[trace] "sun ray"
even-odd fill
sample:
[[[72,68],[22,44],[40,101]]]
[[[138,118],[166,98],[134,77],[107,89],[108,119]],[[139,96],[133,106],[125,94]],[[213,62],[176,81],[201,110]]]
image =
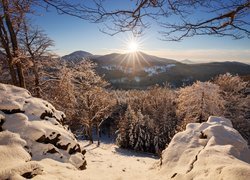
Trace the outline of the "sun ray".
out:
[[[149,63],[148,60],[146,60],[144,56],[140,53],[138,53],[138,56],[148,65],[150,65],[150,61]]]

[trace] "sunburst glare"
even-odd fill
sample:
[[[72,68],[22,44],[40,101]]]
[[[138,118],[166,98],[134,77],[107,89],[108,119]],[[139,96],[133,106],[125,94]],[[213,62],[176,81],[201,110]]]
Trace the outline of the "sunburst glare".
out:
[[[138,51],[138,47],[139,47],[137,42],[133,41],[132,41],[127,44],[127,48],[129,52],[134,52]]]
[[[134,53],[140,51],[141,51],[142,45],[142,43],[139,38],[132,36],[131,36],[127,38],[126,39],[124,43],[125,47],[125,52],[128,53]]]
[[[124,37],[124,39],[121,39],[123,47],[123,52],[125,52],[125,54],[119,56],[122,56],[122,58],[119,64],[125,68],[127,70],[132,72],[130,73],[133,73],[141,69],[145,64],[149,64],[149,62],[147,60],[146,55],[144,52],[143,47],[145,44],[143,43],[145,39],[144,39],[140,36],[126,36],[128,37]]]

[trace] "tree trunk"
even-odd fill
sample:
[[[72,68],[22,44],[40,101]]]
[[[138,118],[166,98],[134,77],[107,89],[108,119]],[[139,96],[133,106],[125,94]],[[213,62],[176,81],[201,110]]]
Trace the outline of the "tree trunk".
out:
[[[35,77],[35,86],[36,96],[39,98],[41,98],[41,92],[40,83],[38,69],[37,65],[34,59],[34,57],[32,57],[33,59],[33,70]]]
[[[11,51],[9,45],[9,43],[8,34],[3,23],[3,21],[0,17],[0,33],[1,45],[2,45],[4,50],[5,50],[7,60],[6,60],[8,65],[11,78],[13,85],[18,85],[16,73],[15,69],[12,63],[12,56]]]
[[[17,35],[14,29],[12,20],[10,15],[9,6],[9,2],[6,0],[2,0],[3,9],[4,13],[4,17],[9,34],[12,47],[13,55],[12,57],[14,58],[18,58],[18,53],[19,49],[18,46]],[[16,65],[17,69],[17,73],[19,81],[19,86],[25,88],[26,88],[25,80],[23,70],[21,63],[22,62],[17,62]],[[22,16],[22,14],[19,15]]]
[[[13,85],[17,86],[18,84],[17,77],[16,76],[16,72],[14,67],[11,62],[10,58],[8,58],[7,62],[8,60],[8,65],[11,78]]]
[[[93,144],[93,139],[92,132],[92,128],[91,124],[88,128],[88,134],[90,143]]]
[[[26,88],[26,85],[24,75],[23,68],[20,62],[19,62],[15,65],[17,66],[17,70],[19,81],[19,86],[25,88]]]
[[[202,123],[203,121],[203,117],[204,103],[204,91],[202,92],[201,103],[200,112],[199,119],[199,123]]]
[[[101,126],[97,125],[97,135],[98,141],[97,146],[101,145],[100,144],[100,127]]]

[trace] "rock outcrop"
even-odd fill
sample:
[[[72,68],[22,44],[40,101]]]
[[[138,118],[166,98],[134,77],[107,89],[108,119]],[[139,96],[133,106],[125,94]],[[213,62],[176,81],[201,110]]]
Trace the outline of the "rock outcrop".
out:
[[[39,161],[48,158],[64,163],[70,163],[78,169],[82,170],[86,168],[86,161],[84,155],[86,151],[82,148],[74,136],[63,123],[65,119],[65,114],[57,110],[49,103],[41,99],[32,97],[27,90],[10,85],[0,84],[0,158],[1,162],[0,173],[0,177],[6,179],[17,176],[21,176],[25,178],[31,178],[43,172],[43,167],[39,163]],[[11,164],[8,166],[3,165],[3,164]]]
[[[188,124],[185,131],[176,134],[167,148],[163,151],[162,158],[162,164],[159,173],[160,176],[165,177],[164,179],[216,179],[224,179],[231,180],[235,179],[240,180],[247,180],[250,176],[250,151],[245,140],[242,137],[232,126],[231,121],[227,119],[218,117],[210,117],[207,122],[201,124],[195,123]]]

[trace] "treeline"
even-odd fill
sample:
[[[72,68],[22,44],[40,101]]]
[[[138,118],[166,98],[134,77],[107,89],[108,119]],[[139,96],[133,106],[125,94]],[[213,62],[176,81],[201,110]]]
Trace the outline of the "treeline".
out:
[[[238,130],[245,139],[250,143],[250,103],[249,95],[247,95],[247,83],[242,80],[239,76],[234,76],[230,74],[223,74],[208,82],[197,82],[192,85],[173,90],[167,86],[163,87],[155,86],[147,90],[141,91],[137,90],[123,91],[115,91],[116,97],[120,103],[124,103],[128,105],[127,109],[124,115],[119,117],[118,130],[118,135],[116,141],[120,147],[149,152],[158,153],[162,151],[171,140],[171,139],[176,132],[183,130],[188,123],[196,122],[201,123],[207,120],[210,115],[219,116],[223,116],[232,120],[234,128]]]

